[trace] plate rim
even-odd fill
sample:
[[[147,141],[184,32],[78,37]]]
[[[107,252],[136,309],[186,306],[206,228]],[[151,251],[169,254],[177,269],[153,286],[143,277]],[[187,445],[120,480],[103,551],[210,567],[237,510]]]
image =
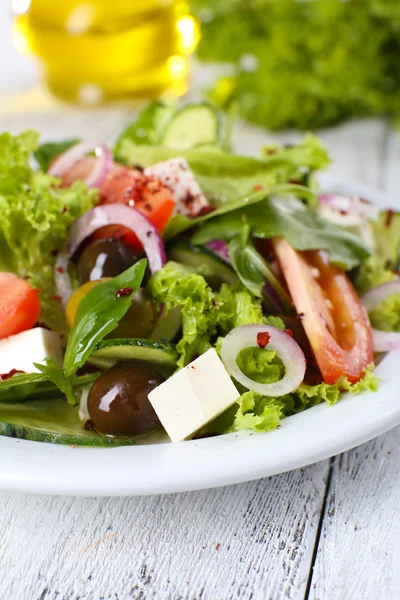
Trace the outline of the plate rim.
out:
[[[400,424],[400,404],[397,400],[396,377],[387,377],[386,373],[394,372],[400,358],[400,351],[389,353],[377,367],[377,373],[383,377],[378,393],[366,392],[357,396],[347,395],[332,407],[322,404],[282,420],[280,429],[265,433],[240,432],[177,444],[158,444],[113,448],[78,448],[10,438],[0,436],[0,490],[55,495],[82,496],[129,496],[183,492],[235,484],[277,474],[318,462],[362,444]],[[328,173],[318,177],[325,192],[351,193],[368,197],[383,208],[395,205],[388,194],[372,186]]]

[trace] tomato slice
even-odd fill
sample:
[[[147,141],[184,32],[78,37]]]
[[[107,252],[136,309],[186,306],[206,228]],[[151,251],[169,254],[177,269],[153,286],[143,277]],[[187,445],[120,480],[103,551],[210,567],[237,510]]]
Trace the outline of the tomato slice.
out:
[[[297,252],[282,238],[275,238],[272,243],[283,274],[297,312],[303,316],[302,323],[313,351],[324,381],[329,384],[333,384],[342,376],[347,377],[350,382],[355,383],[361,378],[365,369],[373,360],[373,347],[371,326],[367,314],[346,274],[340,269],[330,264],[326,253],[321,251]]]
[[[13,335],[32,328],[36,323],[39,317],[40,309],[40,304],[37,291],[26,282],[15,275],[11,273],[0,273],[0,339]]]
[[[146,216],[155,227],[159,233],[162,233],[173,213],[175,207],[175,203],[168,188],[163,185],[158,179],[145,176],[140,170],[119,166],[115,166],[112,172],[107,178],[100,190],[101,203],[123,203],[136,209]],[[93,239],[102,239],[106,237],[119,238],[136,250],[142,250],[142,246],[134,233],[125,227],[112,225],[100,229],[94,234]]]

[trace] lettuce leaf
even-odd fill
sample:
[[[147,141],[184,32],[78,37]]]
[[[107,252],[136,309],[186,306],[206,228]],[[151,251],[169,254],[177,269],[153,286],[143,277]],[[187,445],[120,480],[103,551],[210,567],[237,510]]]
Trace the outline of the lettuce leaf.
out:
[[[375,308],[368,312],[372,326],[376,329],[384,331],[400,331],[400,293],[394,293]]]
[[[215,146],[205,146],[193,148],[185,151],[172,149],[161,146],[147,145],[138,145],[126,136],[119,141],[117,159],[127,164],[138,164],[143,167],[179,156],[183,157],[187,160],[197,179],[201,188],[213,206],[220,207],[231,203],[243,198],[252,192],[255,187],[263,186],[266,190],[271,189],[278,184],[293,181],[303,183],[313,172],[326,168],[330,162],[326,151],[315,137],[308,135],[296,146],[292,148],[277,146],[265,153],[262,159],[236,155],[226,152]]]
[[[353,394],[357,394],[367,391],[378,391],[379,378],[374,375],[373,370],[374,366],[370,365],[366,370],[362,379],[355,384],[350,384],[347,379],[340,380],[334,386],[323,383],[313,386],[303,383],[291,394],[277,398],[266,397],[251,391],[245,392],[238,401],[239,406],[232,424],[224,431],[236,431],[250,429],[257,431],[268,431],[277,427],[281,418],[287,417],[324,402],[331,406],[339,401],[344,391]],[[253,364],[258,357],[256,353],[251,353],[252,361],[248,353],[246,362],[242,361],[240,366],[247,368],[246,375],[256,377],[263,382],[271,382],[276,374],[271,368],[275,359],[270,357],[270,368],[266,369],[262,364],[268,359],[260,358],[258,366]],[[261,379],[260,375],[263,368],[266,375],[265,381]]]
[[[30,166],[30,154],[37,146],[37,135],[32,132],[26,132],[18,136],[4,134],[0,136],[0,270],[11,272],[27,280],[32,285],[40,290],[41,312],[39,321],[51,329],[64,334],[67,330],[66,320],[59,301],[55,296],[54,272],[55,254],[64,247],[70,225],[82,214],[91,208],[97,200],[97,191],[89,190],[79,181],[69,188],[58,188],[57,180],[41,172],[34,172]]]
[[[232,328],[249,323],[263,323],[263,318],[260,301],[253,298],[247,290],[239,285],[223,284],[218,292],[213,292],[206,282],[203,276],[190,271],[178,263],[169,262],[158,272],[153,276],[149,283],[149,290],[152,295],[159,305],[164,304],[167,311],[175,307],[180,307],[182,312],[182,337],[176,347],[179,354],[178,366],[182,367],[192,360],[195,355],[203,353],[216,343],[218,336],[227,334]]]

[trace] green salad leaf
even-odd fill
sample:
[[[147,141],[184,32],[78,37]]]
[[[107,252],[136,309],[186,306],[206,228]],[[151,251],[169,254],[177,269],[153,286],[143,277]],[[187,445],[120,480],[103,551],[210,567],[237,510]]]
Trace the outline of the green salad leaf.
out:
[[[80,302],[73,327],[68,338],[68,343],[64,359],[64,370],[67,377],[73,375],[79,368],[83,366],[99,341],[116,328],[119,322],[130,308],[133,296],[140,286],[147,266],[147,261],[144,258],[119,275],[108,281],[103,282],[91,289]]]
[[[55,384],[57,387],[66,397],[69,404],[73,405],[77,404],[77,400],[74,394],[72,382],[70,378],[66,376],[63,370],[51,359],[45,358],[46,364],[42,364],[34,363],[34,366],[42,373],[47,376],[48,380]]]
[[[54,382],[54,378],[49,378],[49,371],[45,369],[42,372],[29,374],[17,374],[10,378],[0,382],[0,404],[13,403],[23,403],[29,401],[51,399],[64,395],[64,393],[59,385]],[[90,384],[98,378],[99,373],[92,373],[84,375],[70,377],[70,383],[73,389],[78,389]]]
[[[381,303],[375,308],[369,311],[368,315],[372,326],[376,329],[384,331],[394,331],[396,332],[400,331],[400,293],[394,293]]]
[[[299,250],[324,249],[329,252],[331,262],[347,270],[352,268],[367,258],[371,253],[358,236],[323,219],[314,211],[306,206],[299,200],[293,196],[283,197],[271,196],[265,198],[262,202],[215,217],[202,224],[193,237],[193,242],[199,244],[205,243],[214,239],[230,240],[242,234],[244,224],[249,226],[253,236],[267,239],[282,236],[295,248]]]
[[[176,110],[176,105],[171,102],[166,102],[159,100],[154,100],[146,105],[139,114],[137,118],[124,129],[117,140],[114,149],[114,154],[120,158],[122,153],[122,148],[125,141],[129,141],[137,145],[147,144],[154,145],[159,144],[166,125],[169,122]]]
[[[198,54],[200,59],[231,64],[232,73],[219,79],[210,93],[212,100],[225,108],[234,103],[240,116],[252,122],[271,129],[294,127],[308,130],[336,123],[346,118],[365,116],[394,114],[398,118],[400,114],[399,39],[400,7],[397,0],[361,0],[357,1],[325,0],[301,1],[285,0],[189,0],[191,10],[203,21]]]
[[[48,170],[54,158],[56,157],[81,141],[80,138],[72,138],[70,139],[64,140],[57,142],[48,142],[40,144],[37,148],[33,153],[34,156],[41,170],[46,171]]]
[[[262,323],[263,319],[260,301],[253,298],[243,286],[223,284],[218,292],[213,292],[202,275],[190,271],[178,263],[169,262],[158,272],[154,274],[149,284],[149,290],[152,295],[159,305],[164,304],[167,311],[180,306],[182,313],[182,337],[176,347],[179,355],[178,366],[183,367],[192,360],[195,355],[204,353],[216,342],[219,335],[226,335],[232,328],[249,323]]]
[[[57,180],[41,172],[34,172],[30,165],[30,155],[37,145],[37,135],[32,132],[26,132],[18,136],[6,134],[0,135],[0,270],[13,273],[27,280],[34,287],[40,289],[40,299],[41,307],[40,322],[55,331],[65,334],[68,330],[64,313],[55,292],[54,275],[55,256],[64,246],[70,225],[80,216],[94,205],[97,200],[97,191],[87,189],[81,181],[68,188],[59,188]]]
[[[276,147],[263,155],[263,159],[257,159],[252,157],[235,155],[224,151],[216,146],[202,146],[183,151],[159,146],[134,144],[128,137],[121,140],[117,157],[122,162],[129,164],[138,164],[144,167],[176,157],[184,157],[188,162],[196,177],[202,190],[213,206],[219,207],[240,200],[263,186],[267,191],[279,184],[285,184],[289,181],[303,183],[307,177],[317,170],[325,169],[329,163],[328,155],[318,140],[309,134],[295,148]]]
[[[226,421],[222,424],[230,431],[236,431],[250,429],[257,431],[268,431],[275,428],[279,425],[280,419],[295,414],[324,402],[331,406],[341,398],[343,392],[348,392],[352,394],[357,394],[367,391],[377,392],[379,379],[373,372],[374,366],[370,365],[366,370],[362,379],[355,384],[351,384],[345,379],[339,380],[336,384],[332,385],[321,383],[313,386],[302,383],[293,393],[277,398],[266,397],[252,391],[245,391],[238,402],[239,407],[231,424],[227,426]],[[251,351],[246,351],[245,360],[242,359],[241,366],[248,376],[263,383],[270,383],[279,379],[279,364],[275,367],[276,358],[272,356],[264,357],[263,351],[259,352],[255,349]]]
[[[280,303],[290,315],[293,311],[293,306],[287,293],[264,259],[249,240],[245,230],[245,235],[238,236],[230,241],[229,246],[229,254],[234,268],[243,285],[256,297],[262,298],[264,289],[267,281],[276,296],[276,302]],[[270,307],[272,311],[277,311],[277,304],[272,303]]]

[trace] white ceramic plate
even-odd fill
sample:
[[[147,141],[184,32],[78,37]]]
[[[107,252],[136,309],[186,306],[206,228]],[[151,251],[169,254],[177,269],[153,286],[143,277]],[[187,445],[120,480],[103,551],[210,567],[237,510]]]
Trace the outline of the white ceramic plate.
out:
[[[75,448],[0,437],[0,489],[47,494],[68,495],[104,496],[157,494],[193,490],[237,483],[272,475],[311,464],[361,444],[400,424],[400,403],[399,399],[400,375],[399,369],[400,351],[389,353],[375,371],[382,379],[378,392],[345,397],[333,407],[323,404],[283,420],[280,429],[263,434],[244,432],[177,444],[161,444],[116,448]],[[358,193],[382,206],[390,206],[390,200],[377,190],[329,176],[321,178],[323,190],[353,194]]]

